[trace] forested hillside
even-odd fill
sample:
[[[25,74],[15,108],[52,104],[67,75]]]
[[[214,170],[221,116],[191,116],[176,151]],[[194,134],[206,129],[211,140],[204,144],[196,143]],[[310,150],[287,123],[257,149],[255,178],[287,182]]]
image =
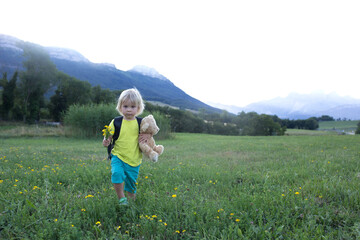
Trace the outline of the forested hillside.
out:
[[[43,47],[39,45],[25,42],[12,37],[0,34],[0,69],[1,73],[6,73],[10,76],[17,70],[23,70],[24,52],[24,47],[41,48],[50,56],[50,60],[56,67],[60,71],[65,73],[71,77],[88,82],[93,86],[99,86],[104,89],[115,90],[123,90],[129,88],[136,87],[142,94],[145,100],[152,101],[158,101],[182,109],[189,109],[197,111],[203,109],[209,112],[216,112],[220,114],[221,110],[210,106],[190,96],[174,85],[171,81],[148,76],[132,71],[123,71],[110,64],[99,64],[93,63],[88,60],[79,53],[73,50],[50,47]]]

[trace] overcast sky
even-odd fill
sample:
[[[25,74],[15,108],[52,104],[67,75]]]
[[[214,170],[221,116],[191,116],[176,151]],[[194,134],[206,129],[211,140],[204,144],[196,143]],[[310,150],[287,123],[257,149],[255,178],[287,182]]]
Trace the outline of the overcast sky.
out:
[[[83,0],[13,0],[9,1],[1,0],[0,5],[0,33],[45,46],[54,46],[74,49],[93,62],[102,62],[113,63],[119,70],[128,70],[137,65],[144,65],[155,69],[188,94],[206,103],[211,102],[240,106],[261,100],[271,99],[278,96],[284,97],[291,92],[306,93],[321,91],[325,93],[336,92],[340,95],[360,98],[359,88],[360,74],[360,1],[304,0],[300,1],[252,0],[247,1],[235,0],[180,0],[176,1],[168,0],[107,0],[101,1]]]

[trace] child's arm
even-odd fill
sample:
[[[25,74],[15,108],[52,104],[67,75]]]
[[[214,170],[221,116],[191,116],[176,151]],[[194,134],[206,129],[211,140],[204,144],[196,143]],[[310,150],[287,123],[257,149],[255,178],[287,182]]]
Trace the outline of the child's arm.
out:
[[[140,134],[139,135],[139,143],[146,143],[152,136],[153,135],[149,134],[142,133]]]
[[[103,142],[103,146],[105,147],[108,147],[110,144],[112,139],[112,135],[110,135],[107,140],[104,136]]]

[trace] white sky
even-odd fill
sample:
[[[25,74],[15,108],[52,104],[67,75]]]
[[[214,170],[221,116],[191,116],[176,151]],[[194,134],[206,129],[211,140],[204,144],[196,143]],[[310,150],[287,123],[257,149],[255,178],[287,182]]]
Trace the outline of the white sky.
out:
[[[315,91],[332,92],[359,98],[360,66],[360,1],[304,0],[300,1],[284,0],[217,0],[162,0],[107,0],[99,1],[85,0],[0,0],[0,33],[45,46],[54,46],[74,49],[93,62],[103,62],[114,63],[119,70],[128,70],[137,65],[144,65],[154,68],[188,94],[202,101],[241,106],[258,101],[286,95],[291,92],[308,93]]]

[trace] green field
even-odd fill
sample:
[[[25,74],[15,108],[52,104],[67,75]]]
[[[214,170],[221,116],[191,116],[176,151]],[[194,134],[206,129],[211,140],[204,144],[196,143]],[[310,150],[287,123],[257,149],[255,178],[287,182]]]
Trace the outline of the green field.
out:
[[[118,206],[115,193],[110,182],[110,166],[100,140],[81,140],[62,137],[0,137],[0,239],[360,239],[360,136],[339,135],[263,137],[236,137],[195,134],[176,134],[174,139],[157,141],[165,146],[165,152],[156,163],[144,161],[140,170],[137,199],[127,208]]]
[[[322,121],[324,122],[319,122],[319,130],[334,131],[355,132],[357,128],[357,125],[359,121]]]

